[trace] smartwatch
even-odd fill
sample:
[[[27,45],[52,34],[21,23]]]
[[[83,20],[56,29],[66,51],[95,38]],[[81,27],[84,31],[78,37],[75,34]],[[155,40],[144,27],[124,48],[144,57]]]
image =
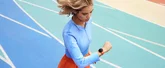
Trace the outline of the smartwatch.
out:
[[[100,53],[101,53],[102,56],[104,53],[102,48],[101,47],[98,51]]]

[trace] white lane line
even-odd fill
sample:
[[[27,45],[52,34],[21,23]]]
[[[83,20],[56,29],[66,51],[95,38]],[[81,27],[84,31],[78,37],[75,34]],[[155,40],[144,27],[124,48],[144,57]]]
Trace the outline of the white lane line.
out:
[[[96,26],[97,26],[102,29],[113,34],[114,35],[130,43],[146,51],[164,60],[165,60],[165,57],[162,56],[144,47],[140,45],[129,40],[115,33],[114,32],[107,29],[93,22],[92,23]]]
[[[96,4],[94,4],[94,5],[105,8],[110,9],[116,10],[115,9],[107,6]]]
[[[58,4],[57,1],[53,0],[52,1],[57,4]]]
[[[33,17],[24,10],[15,0],[13,0],[15,4],[17,5],[26,15],[29,16],[38,26],[41,27],[43,30],[46,31],[49,35],[58,41],[62,44],[64,45],[64,43],[62,43],[62,41],[53,35],[52,33],[50,33],[46,28],[41,25],[40,25],[40,23],[37,22]],[[38,8],[43,7],[32,3],[29,3],[29,2],[23,2],[23,3],[26,3],[26,4],[31,5],[37,7],[38,6]],[[40,8],[54,13],[59,13],[56,11],[48,9],[48,8],[44,9],[46,7]],[[22,1],[21,1],[22,2]]]
[[[96,68],[93,64],[89,65],[93,68]]]
[[[0,16],[15,23],[25,27],[36,32],[49,38],[52,38],[50,36],[42,32],[40,32],[40,31],[28,26],[17,21],[8,17],[4,15],[0,14]]]
[[[121,68],[121,67],[110,62],[105,61],[107,60],[101,59],[100,58],[101,61],[106,63],[116,68]]]
[[[8,64],[13,68],[16,68],[10,59],[1,45],[0,43],[0,50],[2,51],[2,55],[3,54],[5,58],[3,58],[0,54],[0,59],[7,63]]]
[[[108,28],[109,30],[122,34],[136,39],[144,41],[149,43],[154,44],[158,46],[164,47],[165,49],[165,45],[151,41],[146,39],[135,36],[124,32],[121,32],[121,31],[110,28]]]
[[[39,25],[44,30],[55,39],[64,46],[64,43],[59,39],[47,30],[47,29],[45,29],[43,26],[40,25],[33,17],[28,14],[18,3],[14,0],[15,3],[19,6],[20,9],[27,14],[34,22],[37,23],[37,25]],[[43,7],[43,6],[40,6],[36,4],[33,4],[34,3],[28,2],[28,1],[23,1],[23,3],[29,4],[27,4],[32,6],[37,7],[51,12],[53,12],[58,14],[58,12],[54,10],[48,9],[49,8]],[[101,61],[105,63],[108,62],[108,61],[105,60],[107,62]],[[22,2],[22,0],[18,0]],[[112,62],[111,64],[113,64]],[[120,67],[119,65],[118,67]],[[110,62],[109,62],[110,63]],[[114,65],[115,65],[115,64]]]
[[[18,0],[20,1],[27,4],[40,8],[41,8],[45,10],[50,11],[56,13],[58,13],[58,11],[51,10],[45,7],[37,5],[27,1],[22,0]],[[14,0],[14,1],[15,1],[16,0]]]

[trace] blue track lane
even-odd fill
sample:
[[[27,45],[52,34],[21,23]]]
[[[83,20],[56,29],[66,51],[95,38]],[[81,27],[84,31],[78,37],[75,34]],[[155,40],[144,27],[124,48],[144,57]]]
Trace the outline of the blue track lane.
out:
[[[29,26],[38,30],[42,32],[46,33],[46,32],[42,30],[39,26],[35,24],[35,22],[30,19],[18,6],[13,2],[15,1],[9,0],[0,0],[0,14],[2,14],[15,20],[17,20],[17,21]],[[1,21],[0,21],[1,23],[3,22]]]
[[[17,24],[0,16],[0,43],[5,51],[16,68],[56,68],[61,57],[62,57],[64,53],[64,46],[62,46],[59,42],[52,38],[49,38],[45,36],[35,32],[23,26]],[[2,14],[13,19],[18,21],[22,23],[38,30],[47,34],[47,33],[35,24],[25,13],[20,10],[12,0],[1,0],[0,3],[0,14]],[[9,65],[0,59],[0,68],[11,68]],[[62,48],[63,50],[61,50]]]

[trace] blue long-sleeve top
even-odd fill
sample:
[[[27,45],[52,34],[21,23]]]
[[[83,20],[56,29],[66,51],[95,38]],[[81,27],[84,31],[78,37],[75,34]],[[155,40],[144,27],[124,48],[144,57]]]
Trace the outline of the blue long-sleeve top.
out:
[[[66,56],[73,59],[73,60],[79,68],[84,68],[84,67],[89,65],[95,62],[99,61],[99,55],[96,53],[91,54],[90,56],[84,57],[88,52],[89,50],[89,46],[91,42],[91,24],[92,20],[91,18],[86,22],[85,27],[85,28],[79,25],[75,24],[73,20],[71,19],[66,25],[63,30],[63,36],[65,48]]]

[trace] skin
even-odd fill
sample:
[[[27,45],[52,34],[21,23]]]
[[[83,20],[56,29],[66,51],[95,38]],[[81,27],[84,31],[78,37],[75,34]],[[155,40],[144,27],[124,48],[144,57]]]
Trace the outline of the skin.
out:
[[[76,13],[72,18],[74,22],[78,25],[83,26],[81,27],[85,27],[85,23],[90,19],[93,9],[93,7],[94,6],[90,5],[86,7],[85,7]]]

